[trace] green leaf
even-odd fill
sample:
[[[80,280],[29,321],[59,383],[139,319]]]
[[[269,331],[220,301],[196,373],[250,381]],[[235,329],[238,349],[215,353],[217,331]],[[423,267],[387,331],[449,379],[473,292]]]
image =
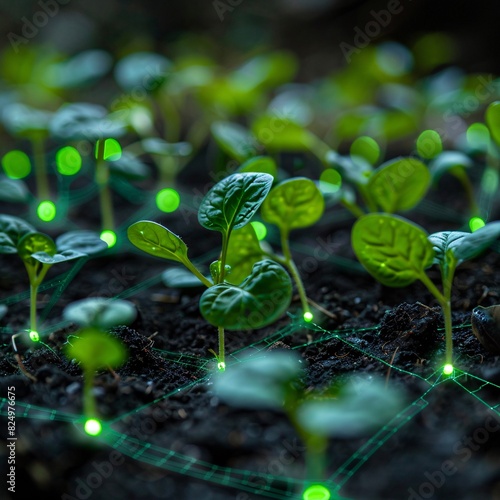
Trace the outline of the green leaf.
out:
[[[472,233],[456,231],[445,231],[432,234],[428,237],[434,248],[435,254],[435,260],[439,263],[444,262],[447,253],[451,251],[456,262],[456,266],[467,260],[473,259],[484,251],[496,241],[500,236],[500,222],[491,222]]]
[[[0,253],[9,254],[17,253],[18,251],[17,247],[20,240],[27,234],[36,232],[35,228],[21,219],[10,215],[0,215]]]
[[[165,156],[175,156],[184,157],[189,156],[193,152],[193,148],[191,144],[187,142],[169,143],[160,138],[152,137],[143,140],[141,143],[145,152]]]
[[[418,137],[416,143],[418,153],[421,157],[426,159],[430,159],[434,158],[442,152],[443,148],[441,137],[437,131],[433,130],[424,130]]]
[[[94,255],[108,248],[107,244],[103,241],[97,233],[89,230],[76,230],[65,233],[56,239],[57,252],[63,252],[69,250],[73,250],[86,255]]]
[[[453,175],[459,178],[463,175],[464,168],[472,167],[473,163],[471,159],[466,155],[458,151],[445,151],[440,154],[431,161],[429,165],[429,168],[433,182],[437,182],[441,177],[444,174],[448,172]]]
[[[381,152],[380,147],[376,141],[372,138],[368,136],[360,136],[351,144],[350,151],[351,156],[355,156],[360,157],[366,160],[369,164],[373,165],[377,163],[380,157]]]
[[[323,213],[325,204],[323,196],[317,186],[312,180],[302,177],[298,177],[284,181],[272,189],[262,205],[261,215],[265,221],[276,225],[282,230],[287,232],[292,229],[306,227],[310,226],[319,220]]]
[[[187,247],[181,238],[160,224],[152,221],[140,221],[130,225],[127,231],[127,235],[132,244],[141,250],[151,255],[162,258],[184,263],[188,260],[187,253]]]
[[[85,371],[93,372],[101,368],[110,367],[116,367],[122,364],[127,358],[127,352],[123,343],[116,338],[94,328],[86,328],[76,332],[77,338],[72,338],[71,343],[66,344],[65,353],[69,358],[78,360],[83,366]]]
[[[174,267],[166,270],[162,274],[162,280],[165,286],[172,288],[191,288],[205,286],[198,278],[185,268]]]
[[[148,178],[150,173],[148,166],[139,159],[127,151],[123,151],[120,158],[108,163],[110,172],[114,175],[118,175],[125,178],[133,180],[142,180]]]
[[[257,153],[257,146],[254,138],[249,131],[240,125],[229,122],[224,122],[220,121],[212,124],[211,129],[212,135],[219,146],[226,154],[240,162],[243,162],[249,158],[255,156]]]
[[[299,124],[284,116],[278,116],[275,114],[269,114],[261,117],[253,123],[252,130],[259,143],[265,146],[266,150],[272,153],[286,151],[307,151],[313,146],[315,139],[312,133],[305,129]]]
[[[490,103],[486,111],[486,116],[485,114],[486,121],[492,136],[496,144],[500,146],[500,100]]]
[[[367,187],[373,201],[385,212],[392,213],[411,209],[421,200],[427,191],[430,183],[430,174],[428,168],[420,161],[413,158],[399,158],[385,163],[375,170],[369,179]]]
[[[200,300],[200,310],[204,318],[212,325],[222,327],[228,330],[249,330],[262,327],[272,323],[281,317],[288,307],[291,300],[292,287],[290,277],[282,266],[273,261],[266,259],[255,264],[250,275],[238,286],[224,283],[212,286],[204,292]]]
[[[229,176],[218,183],[206,194],[201,203],[198,212],[198,221],[205,228],[218,231],[227,234],[233,229],[237,229],[247,224],[258,209],[271,189],[273,178],[270,174],[254,173],[237,173]]]
[[[407,286],[424,274],[424,270],[433,264],[434,251],[425,231],[420,227],[401,217],[384,214],[368,214],[359,218],[354,225],[352,231],[352,247],[359,261],[372,276],[386,286],[399,287]]]
[[[57,252],[56,244],[54,242],[48,235],[37,232],[29,233],[19,240],[17,247],[19,256],[23,261],[32,266],[36,264],[33,260],[34,254],[43,255],[47,255],[47,258],[54,256]]]
[[[52,113],[32,108],[20,103],[11,103],[3,108],[1,113],[2,121],[5,127],[12,135],[20,137],[26,137],[30,138],[34,135],[47,135],[50,121]]]
[[[76,324],[82,327],[94,327],[98,329],[106,330],[119,325],[129,325],[135,320],[137,313],[135,305],[131,302],[118,299],[111,300],[107,298],[99,297],[93,297],[76,301],[66,306],[63,312],[63,316],[65,320]]]
[[[359,156],[351,157],[342,156],[334,151],[329,151],[326,156],[326,160],[329,166],[337,170],[341,174],[342,179],[357,186],[367,184],[368,178],[372,175],[373,169],[372,165],[363,158]]]
[[[52,255],[44,251],[35,252],[30,256],[43,264],[53,265],[54,264],[64,262],[78,258],[85,257],[87,254],[70,249],[59,252]]]
[[[148,92],[152,92],[161,86],[171,72],[171,62],[166,58],[158,54],[150,52],[136,52],[122,58],[116,65],[114,75],[117,82],[125,91],[134,91],[145,90]]]
[[[286,397],[297,385],[303,370],[300,357],[294,352],[270,351],[263,356],[259,354],[252,357],[249,355],[243,356],[241,360],[214,380],[214,389],[217,396],[231,405],[244,408],[259,409],[270,409],[282,407]]]
[[[402,409],[402,400],[401,395],[398,391],[387,389],[382,381],[372,380],[362,380],[364,381],[349,382],[342,388],[336,399],[311,399],[299,406],[297,413],[297,418],[300,426],[313,435],[330,436],[355,437],[362,433],[369,432],[386,423]]]
[[[246,161],[238,167],[237,171],[240,173],[247,172],[251,172],[266,173],[272,176],[276,179],[278,170],[276,163],[271,157],[263,156],[257,156]]]
[[[226,263],[230,266],[231,270],[230,274],[226,275],[226,281],[232,284],[239,285],[246,277],[250,275],[254,264],[263,259],[263,253],[254,229],[252,225],[249,224],[239,229],[232,231],[229,241],[227,253]]]
[[[30,193],[26,185],[23,181],[16,179],[0,178],[0,200],[5,202],[12,203],[22,203],[26,202],[29,198]]]

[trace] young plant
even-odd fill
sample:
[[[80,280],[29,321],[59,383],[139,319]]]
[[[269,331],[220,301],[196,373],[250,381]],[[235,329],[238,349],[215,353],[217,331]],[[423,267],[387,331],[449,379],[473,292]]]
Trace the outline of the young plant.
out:
[[[444,318],[446,350],[444,372],[450,374],[453,368],[451,301],[451,292],[455,270],[460,264],[477,256],[489,247],[500,235],[500,222],[492,222],[472,233],[457,231],[446,231],[435,233],[429,236],[422,228],[401,217],[385,214],[368,214],[358,219],[352,228],[352,247],[359,261],[372,276],[384,285],[394,287],[404,287],[419,279],[437,300],[442,309]],[[426,274],[426,269],[434,264],[438,264],[441,272],[442,291],[439,290]]]
[[[305,447],[306,479],[306,490],[312,493],[313,489],[326,488],[322,483],[325,479],[325,456],[328,444],[328,438],[332,436],[351,438],[356,437],[385,423],[399,411],[402,405],[400,394],[385,387],[383,383],[376,380],[363,380],[351,381],[340,387],[332,387],[322,391],[310,391],[304,383],[305,374],[302,360],[294,352],[280,351],[272,351],[262,356],[243,357],[228,373],[222,374],[216,378],[214,388],[217,395],[223,400],[235,406],[253,409],[283,409]],[[303,498],[314,498],[308,496],[304,493]]]
[[[127,352],[125,346],[117,339],[95,328],[84,328],[74,334],[65,346],[65,353],[71,359],[76,359],[82,366],[84,378],[83,397],[83,411],[87,420],[85,427],[90,434],[92,429],[97,423],[97,428],[100,429],[96,404],[92,391],[94,383],[95,374],[99,369],[106,368],[115,368],[121,365],[127,359]]]
[[[237,173],[229,176],[215,185],[204,197],[198,211],[198,222],[207,229],[220,232],[222,236],[222,247],[219,260],[211,264],[210,270],[212,281],[204,276],[189,259],[187,247],[180,237],[161,225],[151,221],[140,221],[131,225],[127,232],[129,240],[138,248],[154,256],[180,262],[200,280],[208,289],[202,295],[200,301],[200,311],[204,318],[211,324],[219,328],[219,351],[216,356],[220,370],[225,369],[224,329],[231,330],[260,328],[277,320],[288,308],[291,298],[291,281],[286,271],[279,264],[268,259],[257,262],[242,282],[237,285],[226,282],[226,275],[231,271],[227,265],[229,240],[232,232],[247,225],[270,191],[273,179],[271,175],[260,173]]]

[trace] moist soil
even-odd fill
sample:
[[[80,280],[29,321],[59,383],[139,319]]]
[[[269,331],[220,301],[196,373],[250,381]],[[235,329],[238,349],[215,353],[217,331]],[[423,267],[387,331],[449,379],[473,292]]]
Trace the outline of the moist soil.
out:
[[[177,472],[129,455],[81,432],[82,402],[82,373],[78,365],[65,357],[61,349],[77,326],[61,323],[62,308],[75,300],[95,295],[126,297],[137,305],[138,317],[132,325],[111,330],[129,349],[129,360],[114,372],[102,371],[96,376],[94,393],[102,420],[113,421],[112,428],[130,437],[213,465],[301,480],[304,476],[304,447],[285,415],[278,411],[242,410],[227,405],[214,395],[212,381],[216,374],[209,349],[217,349],[217,330],[203,321],[197,306],[202,289],[167,289],[157,277],[171,264],[140,253],[125,243],[109,253],[89,260],[72,279],[44,321],[42,330],[47,332],[37,347],[17,339],[24,369],[36,378],[36,383],[20,372],[8,335],[2,333],[0,395],[7,398],[8,386],[16,389],[16,494],[9,493],[5,482],[1,487],[1,498],[126,499],[246,500],[281,497],[244,489],[230,480],[228,486]],[[249,332],[226,332],[226,351],[229,355],[254,344],[265,349],[293,349],[302,356],[306,370],[304,382],[308,390],[320,390],[353,377],[379,377],[403,392],[408,418],[386,436],[343,486],[339,494],[349,499],[500,499],[500,420],[492,409],[500,400],[500,370],[499,355],[484,349],[474,336],[470,325],[471,311],[476,305],[489,306],[499,302],[500,262],[499,252],[489,251],[480,258],[461,266],[456,273],[452,299],[455,366],[471,375],[444,380],[435,374],[444,360],[443,319],[435,300],[420,282],[400,290],[381,286],[357,265],[350,244],[350,229],[354,220],[337,206],[329,207],[318,226],[292,235],[292,249],[304,279],[308,295],[316,304],[314,326],[306,327],[296,320],[301,304],[295,296],[288,315],[266,328]],[[193,208],[172,214],[151,216],[182,236],[190,248],[190,255],[208,265],[216,256],[219,236],[199,227]],[[428,200],[459,215],[452,223],[438,211],[417,210],[405,215],[431,231],[463,228],[468,216],[462,199],[456,199],[459,186],[444,200],[431,191]],[[28,289],[24,269],[15,256],[2,256],[0,271],[0,298],[11,297]],[[327,453],[327,473],[329,477],[375,434],[371,433],[354,439],[332,438]],[[1,324],[16,332],[26,328],[28,300],[21,300],[11,305]],[[70,213],[77,226],[87,228],[99,225],[94,203]],[[210,182],[186,173],[183,188],[195,196]],[[125,222],[138,208],[116,195],[117,218]],[[42,317],[55,288],[40,292],[38,308]],[[51,269],[48,280],[69,270],[70,266]],[[6,438],[7,422],[2,416],[0,434]],[[431,268],[430,277],[439,284],[439,270]],[[7,457],[1,459],[2,474],[6,473]],[[270,233],[269,240],[274,244],[277,235]],[[290,498],[285,485],[282,498]],[[280,482],[272,483],[279,493]],[[474,376],[492,383],[485,385]]]

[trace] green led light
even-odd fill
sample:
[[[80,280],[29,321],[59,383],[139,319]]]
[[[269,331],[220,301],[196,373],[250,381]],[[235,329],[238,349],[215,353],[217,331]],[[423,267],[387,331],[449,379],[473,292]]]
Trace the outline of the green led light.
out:
[[[320,176],[320,188],[323,192],[328,193],[334,193],[338,191],[341,187],[342,183],[342,179],[340,174],[337,170],[329,168],[323,171]]]
[[[170,188],[166,188],[159,191],[156,196],[156,204],[159,210],[167,213],[174,212],[179,207],[180,203],[180,196],[178,192],[174,189]]]
[[[479,229],[484,226],[485,226],[485,222],[482,218],[478,217],[472,217],[469,221],[469,225],[471,232],[473,232]]]
[[[119,143],[116,139],[110,138],[105,140],[104,147],[104,152],[103,159],[109,161],[115,161],[121,158],[122,153],[122,149]],[[100,144],[100,140],[96,141],[95,156],[97,160],[97,158]]]
[[[417,151],[419,155],[427,160],[429,160],[433,158],[443,151],[443,144],[441,141],[441,136],[434,130],[425,130],[418,136],[417,143]]]
[[[328,500],[331,498],[331,494],[329,490],[324,486],[320,484],[313,484],[306,489],[303,494],[303,500]]]
[[[78,150],[71,146],[67,146],[62,148],[57,152],[56,157],[56,166],[59,173],[69,176],[74,175],[80,171],[82,164],[82,158]]]
[[[117,239],[116,233],[114,231],[108,230],[103,230],[100,235],[100,239],[104,241],[108,246],[109,248],[113,247],[116,243]]]
[[[29,175],[31,171],[31,164],[28,156],[24,152],[17,150],[12,150],[3,156],[2,161],[2,166],[7,176],[12,179],[21,179]]]
[[[102,431],[102,426],[98,419],[89,419],[85,422],[84,427],[84,429],[86,433],[92,436],[96,436],[100,434]]]
[[[225,371],[226,366],[224,362],[219,362],[217,365],[219,371]]]
[[[453,365],[448,363],[449,364],[445,364],[443,368],[443,374],[446,375],[450,375],[453,373],[454,369]]]
[[[32,341],[34,342],[38,342],[40,340],[39,335],[37,331],[32,330],[32,331],[29,332],[29,336]]]
[[[307,312],[305,312],[303,316],[305,322],[311,322],[313,319],[313,314],[309,311]]]
[[[51,201],[46,200],[40,203],[37,208],[37,214],[40,219],[45,222],[51,221],[55,218],[57,210],[55,204]]]
[[[259,241],[261,241],[265,239],[267,234],[267,229],[266,225],[261,222],[257,221],[252,221],[251,224],[255,231],[257,237]]]

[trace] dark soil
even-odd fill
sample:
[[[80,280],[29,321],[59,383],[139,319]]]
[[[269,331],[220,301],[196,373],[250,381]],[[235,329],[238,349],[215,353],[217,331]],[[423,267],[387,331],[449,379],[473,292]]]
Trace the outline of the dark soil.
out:
[[[47,315],[47,306],[55,287],[41,292],[39,306],[46,333],[38,349],[18,342],[25,369],[38,379],[34,383],[19,371],[7,332],[26,328],[28,305],[26,298],[11,304],[2,324],[9,328],[2,334],[0,395],[7,398],[8,386],[16,389],[16,493],[9,496],[5,483],[1,488],[3,498],[119,499],[253,500],[259,498],[292,498],[293,484],[281,480],[294,479],[299,485],[304,476],[304,448],[284,414],[268,411],[245,411],[227,406],[212,393],[213,364],[209,349],[217,349],[216,329],[203,322],[198,309],[199,290],[177,291],[166,288],[157,277],[170,264],[135,252],[126,243],[110,255],[88,260]],[[453,297],[454,344],[457,373],[446,381],[436,373],[444,359],[443,321],[434,299],[420,282],[399,290],[381,286],[357,266],[349,244],[351,220],[336,206],[328,210],[318,227],[308,232],[298,230],[292,246],[310,298],[328,312],[315,311],[316,326],[305,328],[287,316],[268,328],[250,332],[227,332],[227,353],[234,353],[252,345],[262,349],[293,348],[302,355],[307,367],[307,386],[318,389],[351,377],[384,377],[406,394],[406,408],[396,428],[390,427],[376,437],[377,445],[369,441],[373,434],[353,439],[332,439],[328,450],[327,475],[344,484],[339,494],[350,499],[500,499],[500,418],[494,409],[500,400],[500,355],[486,351],[473,336],[470,325],[471,310],[478,304],[485,306],[499,302],[500,256],[493,251],[459,268],[455,279]],[[113,373],[104,371],[97,375],[94,392],[102,419],[111,422],[111,431],[101,439],[86,437],[82,430],[82,375],[79,367],[64,356],[61,349],[75,325],[60,324],[62,308],[72,301],[92,295],[123,296],[135,302],[140,315],[131,327],[119,327],[111,331],[127,345],[130,355],[127,363]],[[184,237],[193,256],[209,264],[218,244],[218,236],[199,228],[190,210],[175,215],[151,216]],[[1,256],[0,299],[27,291],[24,269],[14,256]],[[407,216],[417,221],[430,232],[461,227],[419,211]],[[350,477],[337,474],[338,469],[366,443],[372,451]],[[169,450],[198,462],[180,474],[166,458]],[[119,219],[124,220],[134,212],[124,200],[117,198]],[[277,476],[268,492],[262,489],[259,473]],[[207,472],[210,465],[233,469],[229,477]],[[155,446],[167,451],[163,461],[149,462]],[[80,227],[89,225],[85,209],[74,215]],[[292,315],[301,307],[297,297],[289,310]],[[465,208],[458,203],[458,216],[466,220]],[[5,439],[8,421],[2,419],[1,434]],[[70,268],[52,269],[51,278]],[[1,458],[2,475],[6,473],[7,458]],[[130,441],[119,441],[120,432],[130,437]],[[432,270],[431,277],[438,283],[438,270]],[[435,203],[448,204],[431,193]],[[142,452],[145,443],[151,443],[150,452]],[[236,359],[228,356],[228,370]],[[246,482],[240,471],[250,471]]]

